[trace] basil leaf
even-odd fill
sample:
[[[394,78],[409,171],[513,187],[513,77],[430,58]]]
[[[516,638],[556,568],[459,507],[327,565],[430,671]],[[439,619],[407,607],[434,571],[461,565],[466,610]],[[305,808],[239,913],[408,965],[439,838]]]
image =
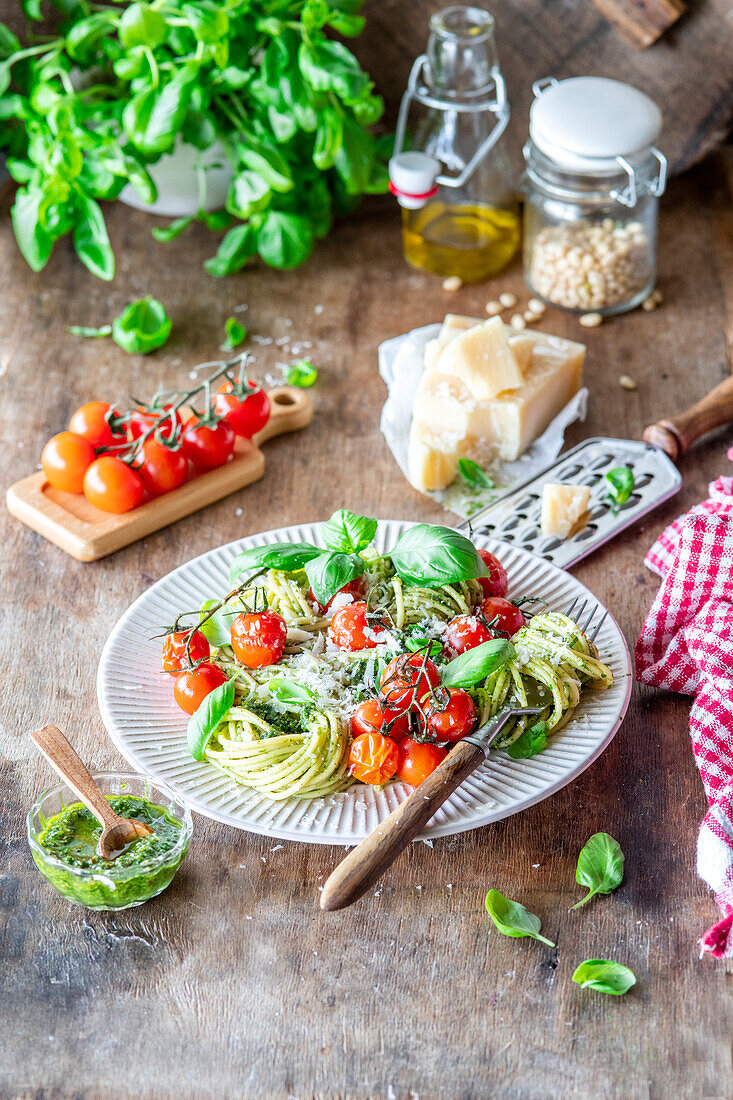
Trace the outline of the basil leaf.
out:
[[[572,976],[572,980],[584,988],[590,988],[606,994],[617,995],[623,995],[636,984],[636,978],[633,972],[627,967],[612,961],[600,959],[591,959],[583,962],[577,967]]]
[[[488,913],[498,930],[504,935],[516,938],[530,937],[553,947],[554,943],[540,934],[541,923],[540,918],[530,912],[522,905],[503,896],[498,890],[491,889],[486,896],[485,906]]]
[[[173,146],[177,133],[181,129],[188,109],[191,90],[187,72],[180,72],[169,81],[158,88],[149,87],[137,93],[125,106],[122,116],[124,130],[134,146],[147,156],[154,156],[168,150]]]
[[[11,213],[13,227],[18,245],[23,256],[33,271],[40,271],[49,259],[53,245],[53,238],[40,224],[40,208],[43,201],[43,194],[35,189],[19,188]]]
[[[576,882],[589,890],[588,894],[572,908],[577,909],[597,894],[608,894],[618,887],[623,879],[625,858],[621,848],[617,841],[604,831],[593,835],[580,852],[576,870]]]
[[[95,275],[101,279],[108,281],[114,277],[115,263],[103,215],[98,203],[88,196],[80,196],[77,205],[79,216],[73,231],[73,243],[77,254],[87,268]]]
[[[235,226],[229,230],[221,242],[215,257],[205,260],[204,265],[207,272],[213,276],[220,277],[235,273],[241,269],[249,258],[257,252],[257,232],[252,224],[247,224]]]
[[[228,713],[234,702],[235,689],[234,680],[228,680],[215,689],[206,696],[188,722],[187,731],[187,742],[190,753],[197,760],[204,759],[205,750],[215,730]]]
[[[118,317],[113,321],[112,334],[114,341],[128,353],[147,354],[165,344],[173,326],[161,302],[149,295],[141,299],[129,303]]]
[[[405,647],[409,652],[426,651],[429,657],[434,657],[443,653],[443,645],[436,639],[431,639],[417,633],[405,638]]]
[[[359,516],[348,510],[342,509],[333,513],[330,519],[321,525],[321,532],[326,545],[330,549],[355,554],[364,549],[372,542],[377,529],[377,519]]]
[[[302,359],[295,362],[288,367],[286,374],[286,382],[291,385],[301,388],[309,388],[313,386],[317,379],[317,370],[309,360]]]
[[[272,200],[272,191],[269,185],[255,170],[243,170],[234,179],[231,184],[227,195],[226,204],[227,211],[239,218],[246,220],[255,213],[265,210],[270,204]]]
[[[305,564],[305,572],[316,600],[323,605],[327,604],[334,595],[348,582],[363,574],[365,567],[365,561],[356,554],[350,554],[333,551],[323,552]]]
[[[138,2],[132,4],[123,11],[118,24],[118,36],[123,46],[129,50],[138,46],[152,48],[163,42],[167,33],[167,25],[164,17],[147,3]]]
[[[233,316],[226,319],[225,326],[226,338],[224,343],[220,346],[220,350],[230,351],[234,349],[246,339],[247,335],[247,330]]]
[[[516,656],[514,646],[507,639],[492,639],[464,652],[452,660],[442,670],[442,683],[447,687],[471,687],[479,683]]]
[[[231,632],[230,627],[231,617],[227,614],[224,608],[220,608],[205,622],[200,625],[198,629],[206,638],[210,644],[218,647],[231,644]],[[220,601],[214,600],[208,600],[202,605],[201,612],[206,612],[216,605]]]
[[[458,471],[463,480],[472,487],[490,489],[495,487],[495,483],[484,471],[478,464],[467,458],[459,458],[457,465]]]
[[[231,562],[229,572],[231,585],[235,586],[243,574],[251,572],[258,568],[277,569],[289,572],[300,570],[310,561],[324,554],[322,549],[305,543],[273,543],[248,549],[237,554]]]
[[[9,58],[21,48],[20,41],[14,33],[5,23],[0,23],[0,58],[4,60]]]
[[[394,567],[403,581],[408,584],[434,587],[449,583],[455,583],[489,575],[486,567],[473,544],[464,536],[452,529],[435,525],[419,524],[402,533],[390,554]]]
[[[276,211],[269,211],[260,229],[257,238],[257,249],[262,259],[270,266],[284,270],[289,270],[303,263],[311,253],[314,242],[314,235],[309,221],[304,216]]]
[[[106,337],[112,334],[112,325],[104,325],[97,328],[88,326],[73,325],[68,327],[70,333],[82,337],[95,338]]]
[[[633,472],[628,466],[611,469],[604,475],[610,486],[607,494],[613,503],[613,511],[618,512],[620,506],[628,501],[634,488],[635,480]]]
[[[546,721],[541,721],[524,729],[520,736],[507,747],[507,754],[514,759],[527,759],[543,751],[547,745],[547,735],[550,727]]]
[[[292,705],[301,706],[313,703],[316,698],[315,694],[307,688],[281,677],[273,677],[267,681],[268,689],[278,701],[285,705]]]
[[[169,242],[177,238],[195,219],[191,216],[184,216],[174,219],[167,227],[153,227],[151,231],[152,235],[156,241],[163,243]]]

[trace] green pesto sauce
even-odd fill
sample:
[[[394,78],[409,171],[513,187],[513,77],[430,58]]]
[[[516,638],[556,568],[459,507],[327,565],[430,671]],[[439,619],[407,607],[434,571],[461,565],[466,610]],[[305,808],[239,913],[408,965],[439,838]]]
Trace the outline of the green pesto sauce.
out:
[[[140,797],[107,795],[107,800],[114,811],[121,816],[146,822],[154,831],[150,836],[134,838],[114,860],[108,860],[99,855],[97,848],[102,826],[88,809],[80,803],[71,804],[50,820],[37,840],[43,851],[64,865],[68,870],[46,861],[40,853],[33,851],[33,857],[39,869],[57,890],[71,900],[95,909],[117,909],[139,904],[161,892],[171,881],[187,850],[173,852],[180,840],[182,827],[164,808]],[[90,873],[85,876],[77,871]]]

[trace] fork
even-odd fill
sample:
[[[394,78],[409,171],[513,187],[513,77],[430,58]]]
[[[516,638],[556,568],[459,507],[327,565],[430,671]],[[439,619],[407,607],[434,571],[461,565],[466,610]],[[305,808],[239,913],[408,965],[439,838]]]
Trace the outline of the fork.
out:
[[[544,707],[509,709],[496,716],[474,733],[456,743],[438,767],[362,841],[350,851],[328,878],[321,893],[320,909],[332,911],[345,908],[360,898],[382,875],[456,789],[485,761],[493,744],[508,722],[516,718],[541,713]],[[570,616],[574,610],[577,625],[588,605],[587,598],[577,607],[580,597],[576,597],[565,614]],[[598,604],[592,606],[581,629],[586,636],[598,609]],[[607,610],[597,623],[589,640],[594,642],[607,616]]]

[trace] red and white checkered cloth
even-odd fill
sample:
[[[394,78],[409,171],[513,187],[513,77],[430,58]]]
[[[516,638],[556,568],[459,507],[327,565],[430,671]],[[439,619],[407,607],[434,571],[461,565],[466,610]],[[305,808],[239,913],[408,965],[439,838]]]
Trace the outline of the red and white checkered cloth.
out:
[[[690,723],[693,750],[710,806],[698,834],[697,871],[714,891],[724,918],[706,932],[700,941],[701,955],[709,951],[716,957],[733,958],[733,478],[721,477],[709,486],[710,497],[667,528],[648,553],[644,563],[664,579],[642,629],[636,648],[636,672],[638,680],[669,690],[694,695]]]

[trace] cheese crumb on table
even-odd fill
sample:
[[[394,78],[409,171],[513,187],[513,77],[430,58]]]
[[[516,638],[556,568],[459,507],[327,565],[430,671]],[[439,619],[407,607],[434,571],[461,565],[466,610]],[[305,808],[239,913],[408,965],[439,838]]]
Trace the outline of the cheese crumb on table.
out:
[[[445,291],[452,292],[459,290],[463,285],[462,279],[458,276],[450,276],[443,281],[443,288]]]
[[[580,486],[546,483],[543,487],[541,519],[542,534],[547,537],[567,538],[587,509],[590,498],[590,487]]]

